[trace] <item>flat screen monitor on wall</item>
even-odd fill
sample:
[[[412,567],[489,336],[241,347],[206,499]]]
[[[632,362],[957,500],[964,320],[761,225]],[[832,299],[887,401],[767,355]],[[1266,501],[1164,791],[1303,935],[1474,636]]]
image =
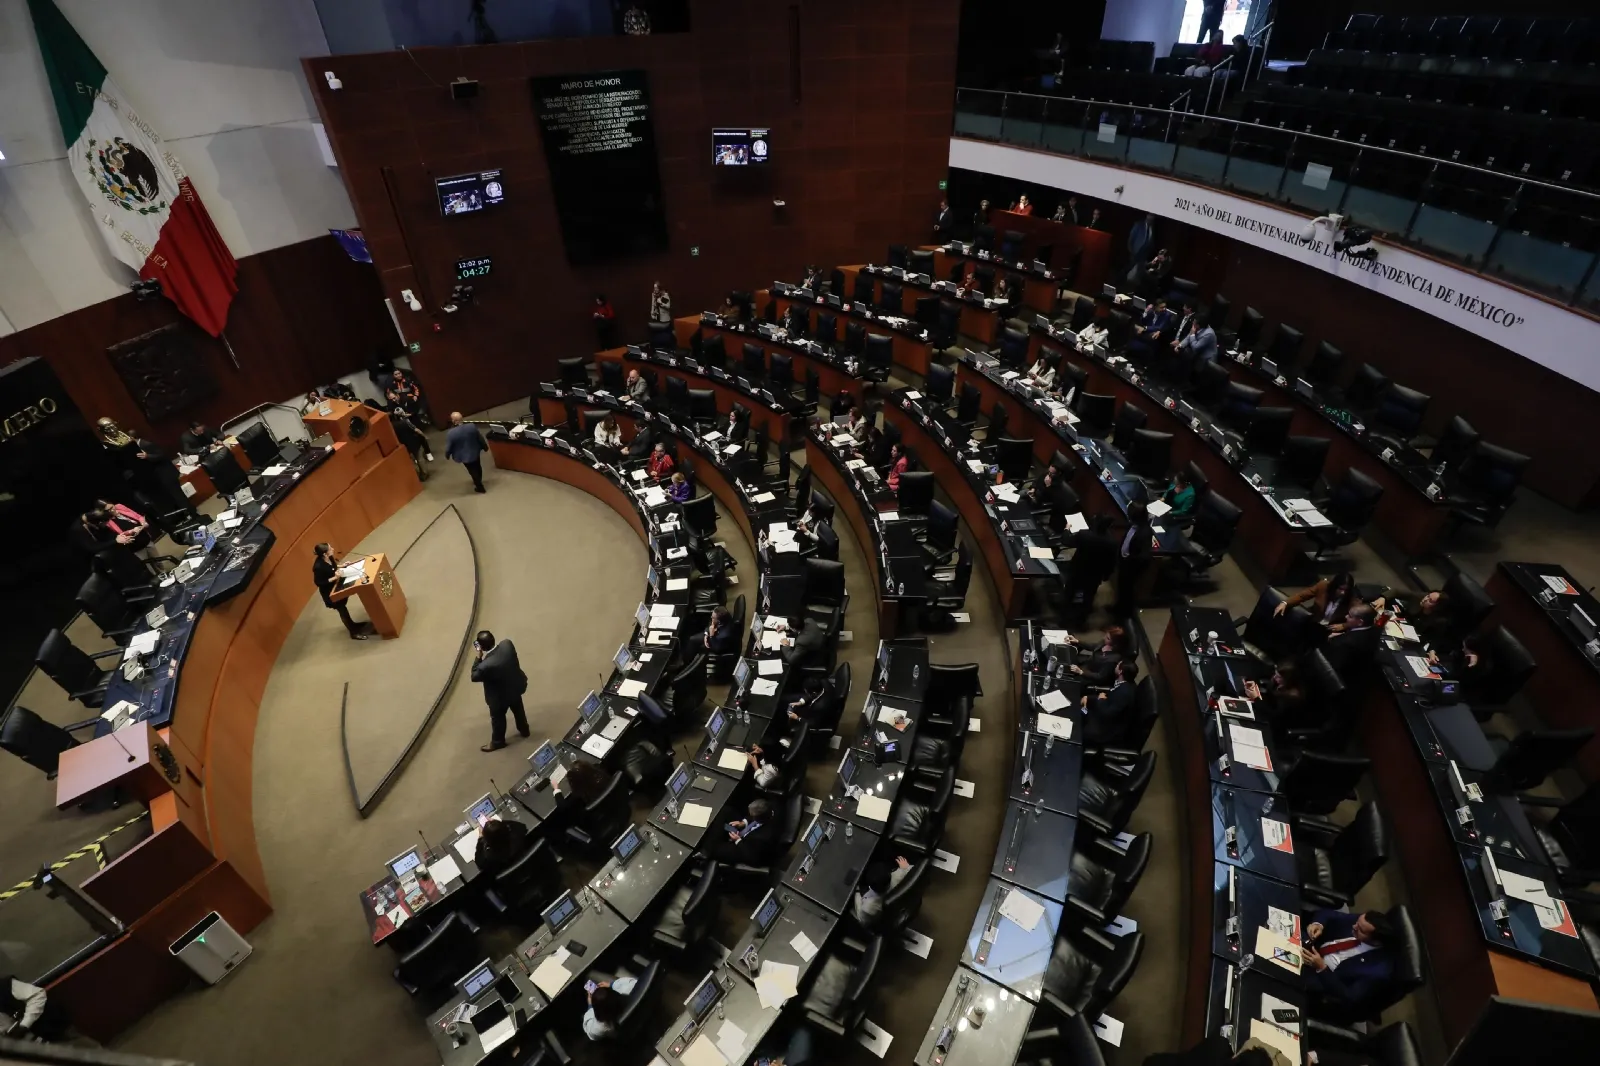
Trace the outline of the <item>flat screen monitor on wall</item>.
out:
[[[713,130],[714,154],[714,166],[742,166],[763,165],[770,160],[770,143],[769,130],[765,128],[718,128]]]
[[[501,170],[491,170],[482,172],[437,179],[435,183],[442,214],[446,217],[477,212],[502,203],[504,199],[504,190]]]
[[[550,170],[551,186],[568,260],[575,265],[667,249],[668,239],[647,77],[644,71],[624,70],[531,78],[543,146]]]

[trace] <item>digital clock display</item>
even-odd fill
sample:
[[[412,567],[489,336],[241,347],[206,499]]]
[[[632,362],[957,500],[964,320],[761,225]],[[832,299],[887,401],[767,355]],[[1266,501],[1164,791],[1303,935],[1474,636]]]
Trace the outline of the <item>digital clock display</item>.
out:
[[[488,276],[491,270],[492,262],[490,256],[458,259],[456,266],[456,275],[458,282]]]

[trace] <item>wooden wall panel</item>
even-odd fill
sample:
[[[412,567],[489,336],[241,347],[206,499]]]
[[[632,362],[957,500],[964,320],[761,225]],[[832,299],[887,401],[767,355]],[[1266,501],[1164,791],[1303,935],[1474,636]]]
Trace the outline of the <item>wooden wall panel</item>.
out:
[[[643,340],[651,282],[662,280],[679,315],[713,307],[728,289],[761,289],[777,277],[796,277],[804,265],[882,260],[888,245],[926,237],[945,173],[954,94],[958,0],[807,0],[790,4],[696,0],[691,34],[547,41],[308,59],[304,67],[388,295],[412,287],[426,306],[423,312],[400,311],[402,328],[423,347],[414,360],[438,418],[454,408],[470,412],[529,394],[537,381],[553,376],[555,359],[595,350],[589,307],[596,291],[605,291],[616,308],[623,340]],[[643,68],[649,79],[671,248],[664,253],[574,269],[565,260],[529,83],[533,75]],[[441,219],[432,179],[493,166],[505,170],[506,204],[476,216]],[[713,126],[771,126],[775,156],[765,173],[717,171],[710,162]],[[436,311],[449,297],[457,257],[493,256],[493,274],[477,283],[474,305],[452,316]],[[461,75],[481,82],[475,101],[452,101],[446,85]],[[798,12],[800,101],[792,92],[791,10]],[[329,91],[323,71],[334,70],[344,88]]]
[[[166,299],[140,304],[129,294],[79,310],[0,339],[0,365],[31,355],[46,359],[89,422],[106,414],[166,445],[174,445],[191,417],[214,424],[263,402],[281,401],[365,366],[375,351],[393,356],[399,348],[373,265],[352,262],[331,235],[249,256],[239,261],[238,290],[225,333],[241,365],[236,369],[223,345],[189,322]],[[202,405],[150,425],[106,359],[107,347],[174,322],[181,322],[220,387],[218,393]]]

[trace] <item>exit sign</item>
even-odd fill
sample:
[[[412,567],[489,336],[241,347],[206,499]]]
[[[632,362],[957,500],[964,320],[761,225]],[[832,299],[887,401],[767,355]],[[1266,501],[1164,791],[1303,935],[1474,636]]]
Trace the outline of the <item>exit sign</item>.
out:
[[[420,352],[421,348],[420,342],[413,341],[409,343],[408,347],[409,353],[416,353]]]
[[[691,257],[698,257],[700,254],[700,248],[698,245],[690,246],[690,253]]]
[[[938,183],[938,188],[942,191],[947,190],[948,186],[948,180],[940,180]]]

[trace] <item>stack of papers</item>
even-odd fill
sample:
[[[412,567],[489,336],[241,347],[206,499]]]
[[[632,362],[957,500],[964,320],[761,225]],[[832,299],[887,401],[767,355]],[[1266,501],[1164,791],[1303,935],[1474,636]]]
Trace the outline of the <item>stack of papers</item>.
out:
[[[1171,506],[1164,501],[1158,500],[1150,501],[1147,505],[1147,513],[1150,518],[1159,518],[1171,511]]]
[[[1265,747],[1264,736],[1260,730],[1237,721],[1229,721],[1228,726],[1234,759],[1259,770],[1270,771],[1272,767],[1270,756]]]
[[[647,686],[644,682],[633,679],[629,679],[621,682],[618,687],[617,694],[624,698],[635,698],[646,690]]]
[[[1405,641],[1414,642],[1418,641],[1418,635],[1414,627],[1406,623],[1391,619],[1385,626],[1385,631],[1388,635]]]
[[[1065,520],[1067,531],[1074,533],[1084,531],[1088,529],[1088,524],[1085,517],[1082,513],[1075,513],[1066,516]]]
[[[998,483],[992,486],[992,491],[996,498],[1008,503],[1016,503],[1019,499],[1019,491],[1014,483]]]
[[[812,942],[804,932],[797,932],[790,943],[802,960],[808,962],[814,957],[818,950],[817,945]]]
[[[781,658],[758,659],[757,667],[759,676],[765,677],[782,674],[784,668],[784,664]]]
[[[875,821],[886,822],[893,806],[890,801],[881,797],[873,795],[863,795],[857,798],[856,813],[865,818]]]
[[[666,503],[669,499],[665,491],[658,486],[651,486],[644,491],[643,495],[643,499],[646,505],[650,507],[658,506]]]
[[[1038,732],[1065,740],[1071,740],[1073,720],[1049,714],[1042,713],[1037,715],[1035,725]]]
[[[762,696],[769,696],[775,694],[779,684],[769,678],[759,678],[751,683],[751,690],[754,694]]]
[[[705,827],[709,825],[710,819],[714,811],[708,806],[695,803],[686,803],[682,805],[677,821],[681,824],[692,827]]]
[[[453,882],[462,877],[462,871],[454,858],[448,854],[433,861],[430,868],[430,873],[435,883],[442,888],[447,888]]]
[[[148,654],[153,651],[160,639],[160,630],[150,630],[139,634],[131,639],[123,657],[125,661],[134,657]]]
[[[1302,1062],[1300,1042],[1298,1035],[1267,1021],[1257,1018],[1251,1018],[1249,1036],[1273,1048],[1281,1053],[1292,1063]]]
[[[279,463],[271,465],[263,469],[260,474],[264,477],[273,477],[283,474],[287,469],[287,465]]]
[[[999,909],[1001,915],[1031,933],[1045,913],[1044,907],[1019,890],[1010,888]]]
[[[781,647],[781,643],[783,639],[783,632],[774,630],[764,630],[761,636],[761,646],[762,650],[775,650]]]
[[[1409,668],[1417,678],[1437,678],[1441,676],[1433,669],[1424,656],[1414,655],[1408,655],[1404,657]]]
[[[666,583],[666,590],[670,592],[675,591],[683,591],[687,589],[690,581],[686,578],[669,578]]]
[[[463,862],[475,862],[475,857],[477,845],[480,835],[480,830],[474,827],[455,841],[453,845],[453,849]]]
[[[726,747],[719,753],[717,765],[720,769],[739,771],[747,767],[748,762],[746,753],[738,748]]]
[[[715,1036],[717,1050],[727,1062],[736,1064],[744,1062],[747,1056],[746,1049],[748,1034],[730,1019],[724,1019]]]
[[[1069,703],[1067,696],[1061,690],[1052,690],[1037,696],[1035,702],[1042,711],[1053,713],[1067,707]]]
[[[100,716],[103,720],[112,721],[125,714],[132,715],[138,708],[138,704],[128,700],[120,700],[103,710]]]
[[[545,958],[530,975],[535,986],[549,998],[553,998],[561,992],[572,976],[559,958],[553,955]]]
[[[581,750],[598,759],[603,759],[609,752],[614,742],[598,733],[595,733],[588,737],[581,746]]]

